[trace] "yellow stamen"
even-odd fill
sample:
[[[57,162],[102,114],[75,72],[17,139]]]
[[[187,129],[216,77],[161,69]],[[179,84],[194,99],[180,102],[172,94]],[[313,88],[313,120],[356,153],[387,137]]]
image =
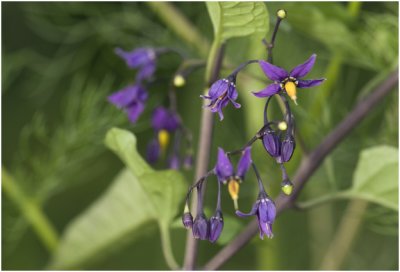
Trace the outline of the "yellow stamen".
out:
[[[234,207],[237,211],[238,207],[238,201],[237,203],[239,192],[239,184],[237,180],[233,179],[231,179],[228,184],[228,190],[231,197],[234,202]]]
[[[287,81],[284,86],[285,90],[288,95],[296,104],[297,106],[296,98],[297,100],[296,92],[297,94],[296,85],[294,82],[290,81]]]
[[[169,143],[169,140],[170,136],[168,131],[166,130],[160,130],[158,133],[158,140],[162,151],[164,152],[166,149]]]

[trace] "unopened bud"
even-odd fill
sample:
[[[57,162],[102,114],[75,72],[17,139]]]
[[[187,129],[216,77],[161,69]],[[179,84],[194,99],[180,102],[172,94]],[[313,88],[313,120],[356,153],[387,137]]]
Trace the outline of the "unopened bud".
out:
[[[283,131],[287,129],[287,123],[284,121],[280,122],[279,121],[278,126],[279,130]]]
[[[210,228],[209,241],[213,243],[217,241],[220,236],[224,225],[222,212],[219,210],[217,210],[214,215],[210,218]]]
[[[179,87],[180,87],[184,86],[186,82],[184,77],[182,75],[178,74],[176,76],[175,74],[174,81],[174,86]]]
[[[291,158],[294,152],[296,144],[295,145],[295,141],[293,137],[289,135],[290,136],[285,137],[281,144],[281,152],[280,161],[283,162],[288,162]]]
[[[284,194],[288,195],[292,195],[291,194],[293,190],[293,185],[289,179],[285,179],[287,180],[282,181],[281,188]]]
[[[278,137],[274,131],[270,130],[269,129],[263,137],[262,140],[264,147],[267,151],[272,157],[278,157],[280,154],[280,145],[281,145],[279,137]]]
[[[278,18],[283,19],[285,19],[287,15],[287,14],[286,10],[282,9],[279,9],[277,12],[277,14]]]

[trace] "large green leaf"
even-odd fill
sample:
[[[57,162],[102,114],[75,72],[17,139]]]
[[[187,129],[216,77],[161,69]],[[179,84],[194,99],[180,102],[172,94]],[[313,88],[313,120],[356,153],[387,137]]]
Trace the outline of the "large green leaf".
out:
[[[361,152],[360,158],[354,174],[353,186],[350,190],[351,194],[371,201],[396,210],[398,209],[398,149],[390,146],[379,146],[367,149]]]
[[[208,11],[214,28],[215,39],[222,39],[222,41],[235,37],[240,37],[258,33],[264,35],[268,32],[269,26],[269,16],[265,4],[262,2],[206,2]]]
[[[143,225],[152,222],[157,223],[160,228],[163,243],[169,243],[169,235],[168,228],[178,211],[186,190],[186,186],[182,176],[176,171],[171,170],[161,171],[155,171],[141,158],[136,149],[136,140],[134,135],[124,130],[113,128],[107,134],[105,144],[111,149],[127,164],[128,168],[122,171],[112,183],[110,187],[96,202],[69,225],[63,236],[50,267],[54,269],[61,269],[82,268],[126,244],[142,234],[144,230]]]

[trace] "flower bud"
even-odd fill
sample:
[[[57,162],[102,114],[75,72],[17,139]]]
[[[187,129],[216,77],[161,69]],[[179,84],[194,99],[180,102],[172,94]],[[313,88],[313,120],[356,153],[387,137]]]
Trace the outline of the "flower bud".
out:
[[[204,213],[202,213],[197,215],[193,223],[192,230],[193,235],[195,239],[207,240],[209,236],[209,231],[210,227],[209,226],[209,222],[206,217]]]
[[[285,179],[281,184],[281,188],[284,194],[288,195],[292,195],[291,194],[293,190],[293,186],[292,182],[288,179]]]
[[[193,218],[191,213],[189,212],[185,212],[182,217],[182,222],[185,228],[188,229],[192,228],[193,224]]]
[[[283,19],[285,19],[287,15],[287,14],[286,10],[282,9],[279,9],[277,12],[277,14],[278,18]]]
[[[174,86],[179,87],[180,87],[184,86],[186,82],[185,79],[182,75],[178,74],[176,75],[175,75],[173,83],[174,83]]]
[[[217,241],[220,236],[224,225],[222,212],[219,210],[217,210],[214,215],[210,218],[210,230],[209,241],[213,243]]]
[[[279,130],[283,131],[287,129],[287,123],[284,121],[280,122],[279,121],[278,126]]]
[[[283,162],[288,162],[291,158],[292,156],[296,145],[293,136],[289,135],[287,135],[281,144],[281,152],[280,161]]]
[[[269,154],[273,157],[278,157],[280,154],[281,145],[279,137],[277,136],[275,132],[271,130],[267,130],[265,135],[263,136],[262,141],[265,148]]]

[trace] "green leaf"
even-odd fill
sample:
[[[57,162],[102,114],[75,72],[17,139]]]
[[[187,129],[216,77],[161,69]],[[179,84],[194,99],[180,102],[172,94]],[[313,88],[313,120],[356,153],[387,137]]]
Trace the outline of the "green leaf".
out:
[[[224,41],[230,38],[237,37],[241,37],[256,34],[266,35],[269,28],[269,16],[265,4],[262,2],[206,2],[207,7],[213,26],[215,35],[214,39]]]
[[[350,191],[352,195],[360,197],[395,210],[398,210],[398,149],[390,146],[377,146],[362,151],[360,157],[359,161],[354,174],[354,179],[352,188]]]
[[[122,171],[112,183],[110,187],[96,202],[69,225],[62,238],[50,267],[52,269],[74,269],[84,267],[107,255],[112,251],[119,248],[143,234],[148,229],[144,226],[150,222],[157,222],[162,236],[163,251],[170,266],[176,266],[171,254],[169,234],[169,227],[176,216],[187,187],[182,176],[179,172],[171,170],[161,171],[155,171],[141,158],[136,149],[136,139],[134,135],[124,130],[113,128],[106,135],[106,145],[110,148],[127,164],[128,168]]]

